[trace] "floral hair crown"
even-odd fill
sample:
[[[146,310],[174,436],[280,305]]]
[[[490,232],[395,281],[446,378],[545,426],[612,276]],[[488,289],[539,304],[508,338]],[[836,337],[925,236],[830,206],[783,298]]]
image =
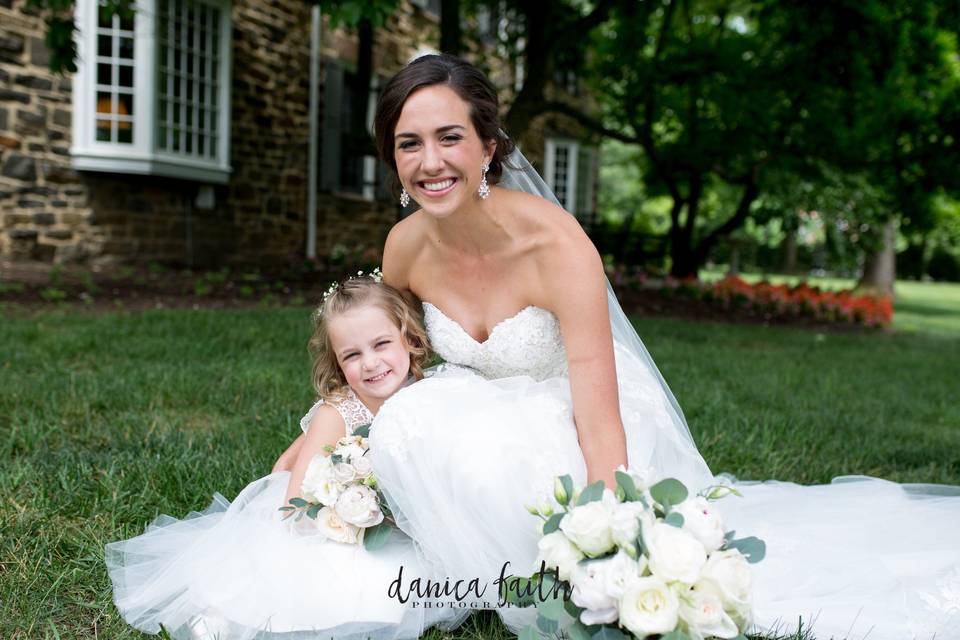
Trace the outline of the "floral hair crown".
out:
[[[335,292],[339,290],[341,283],[340,281],[334,281],[328,288],[323,295],[323,302],[325,303]],[[366,276],[375,282],[378,283],[382,282],[383,277],[380,267],[377,267]],[[365,277],[364,271],[360,269],[355,276],[350,276],[346,279],[349,280]]]

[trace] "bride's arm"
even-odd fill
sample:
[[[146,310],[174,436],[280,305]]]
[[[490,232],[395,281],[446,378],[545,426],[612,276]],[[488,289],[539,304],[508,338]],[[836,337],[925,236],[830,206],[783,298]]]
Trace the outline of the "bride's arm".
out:
[[[553,311],[558,318],[567,354],[575,423],[590,482],[601,480],[612,490],[616,487],[615,468],[627,464],[626,441],[620,414],[615,362],[607,299],[606,281],[601,259],[596,249],[571,215],[565,214],[568,218],[560,227],[557,240],[544,252],[539,260],[545,306]],[[575,229],[565,222],[573,222]]]

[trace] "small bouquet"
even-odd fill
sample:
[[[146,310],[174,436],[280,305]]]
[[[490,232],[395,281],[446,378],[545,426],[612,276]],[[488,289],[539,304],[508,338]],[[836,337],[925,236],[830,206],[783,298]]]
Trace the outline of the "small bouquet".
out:
[[[520,578],[512,593],[501,594],[504,599],[518,605],[537,605],[537,629],[552,634],[563,626],[570,640],[619,640],[655,638],[662,640],[700,640],[715,638],[744,640],[752,615],[751,572],[748,564],[761,561],[765,553],[765,544],[754,536],[735,540],[733,531],[726,533],[713,501],[738,491],[729,485],[716,485],[691,498],[682,482],[669,477],[647,487],[642,476],[621,468],[616,472],[617,488],[613,493],[601,481],[575,492],[570,476],[556,478],[554,496],[561,509],[558,513],[545,501],[527,510],[542,518],[542,539],[538,542],[540,572],[529,578]],[[532,625],[521,633],[520,640],[540,637]]]
[[[366,456],[369,425],[364,425],[355,429],[352,435],[341,438],[334,447],[328,445],[325,449],[329,455],[318,454],[310,462],[301,485],[301,497],[290,498],[289,505],[279,508],[286,513],[284,520],[294,516],[298,522],[304,515],[316,521],[317,528],[327,539],[346,544],[363,544],[366,549],[374,549],[385,543],[390,533],[390,525],[387,519],[391,514],[383,497],[378,490],[370,459]]]

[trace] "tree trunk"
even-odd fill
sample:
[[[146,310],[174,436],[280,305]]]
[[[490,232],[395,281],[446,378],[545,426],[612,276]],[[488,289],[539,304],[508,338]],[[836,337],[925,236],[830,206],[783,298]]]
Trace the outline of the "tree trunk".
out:
[[[783,253],[782,272],[786,274],[794,274],[797,269],[798,246],[797,241],[797,231],[792,228],[787,234],[782,244],[782,249]]]
[[[882,232],[882,243],[879,249],[874,253],[867,255],[864,264],[863,274],[856,288],[860,291],[881,295],[893,296],[896,271],[895,266],[896,225],[894,219],[891,219],[884,224]]]
[[[461,52],[460,4],[460,0],[441,0],[441,21],[440,50],[445,53],[459,56]]]
[[[736,243],[731,243],[730,256],[727,275],[734,276],[738,276],[740,273],[740,262],[739,245]]]

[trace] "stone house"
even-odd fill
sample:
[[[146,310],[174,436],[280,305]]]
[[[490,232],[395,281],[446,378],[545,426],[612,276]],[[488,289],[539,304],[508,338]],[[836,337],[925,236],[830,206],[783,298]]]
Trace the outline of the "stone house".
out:
[[[201,267],[225,264],[279,264],[305,257],[307,238],[311,24],[311,6],[302,0],[142,0],[134,16],[101,16],[95,0],[76,0],[78,72],[64,77],[49,73],[43,18],[23,0],[0,0],[0,258],[84,263],[157,262]],[[414,57],[433,50],[439,40],[439,1],[404,0],[399,11],[375,32],[373,55],[374,80],[367,95],[358,95],[350,79],[357,61],[357,36],[323,21],[320,38],[316,254],[322,258],[338,251],[379,250],[390,227],[403,213],[387,186],[382,164],[351,145],[343,127],[353,109],[366,109],[370,123],[379,85]],[[593,212],[597,162],[596,148],[580,142],[581,130],[561,117],[543,116],[519,144],[544,173],[567,207],[587,219]]]

